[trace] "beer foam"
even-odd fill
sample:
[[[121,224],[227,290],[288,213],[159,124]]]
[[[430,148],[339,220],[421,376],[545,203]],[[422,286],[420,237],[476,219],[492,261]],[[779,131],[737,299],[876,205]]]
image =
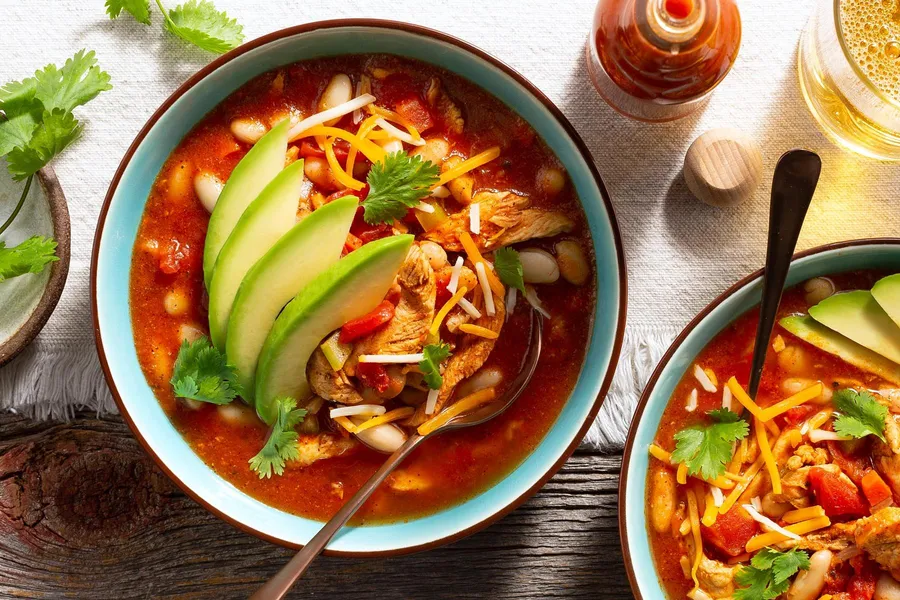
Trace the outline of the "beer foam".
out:
[[[855,62],[878,89],[896,102],[900,103],[900,2],[896,0],[842,0],[840,6],[841,27],[846,46]]]

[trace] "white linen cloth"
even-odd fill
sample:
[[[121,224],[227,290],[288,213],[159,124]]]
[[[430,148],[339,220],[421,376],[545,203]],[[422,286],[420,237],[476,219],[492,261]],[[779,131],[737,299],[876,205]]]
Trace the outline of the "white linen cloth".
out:
[[[807,147],[821,154],[824,166],[819,188],[798,248],[859,237],[898,235],[897,191],[900,186],[900,167],[857,157],[835,147],[817,128],[800,95],[796,70],[798,37],[816,0],[742,1],[743,39],[738,62],[704,109],[683,120],[661,126],[628,120],[609,108],[596,94],[585,73],[584,44],[591,27],[595,0],[461,0],[424,3],[417,0],[364,0],[281,2],[258,0],[215,0],[215,4],[243,23],[247,40],[290,25],[330,18],[373,17],[406,21],[438,29],[477,45],[524,74],[560,107],[589,145],[614,202],[625,248],[629,274],[628,329],[614,385],[587,442],[603,448],[621,447],[641,388],[667,345],[694,314],[737,279],[761,266],[764,257],[770,177],[777,158],[791,147]],[[161,30],[159,12],[153,12],[153,27],[142,26],[126,16],[111,22],[105,15],[102,0],[0,0],[4,25],[0,40],[0,82],[23,78],[49,62],[60,64],[80,48],[95,49],[101,66],[110,73],[114,88],[78,111],[86,126],[83,138],[53,164],[68,198],[72,224],[72,257],[68,283],[57,310],[38,339],[20,358],[0,371],[0,407],[25,412],[39,418],[64,417],[79,407],[114,413],[115,409],[95,355],[89,307],[89,262],[97,216],[108,185],[120,159],[143,123],[176,87],[214,56],[187,46]],[[741,127],[761,144],[766,172],[764,182],[751,201],[736,209],[720,210],[699,203],[688,192],[680,172],[688,145],[705,130],[724,126]],[[177,0],[163,0],[172,9]]]

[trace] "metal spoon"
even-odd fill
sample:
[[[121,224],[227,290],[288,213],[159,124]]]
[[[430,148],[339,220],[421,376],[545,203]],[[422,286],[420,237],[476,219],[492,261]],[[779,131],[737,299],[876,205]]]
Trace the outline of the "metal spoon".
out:
[[[754,350],[748,395],[755,400],[758,391],[768,347],[783,292],[788,271],[804,219],[814,194],[821,170],[821,158],[813,152],[799,149],[789,151],[780,158],[774,172],[771,196],[766,264],[763,279],[762,300]]]
[[[428,438],[448,431],[480,425],[503,413],[522,393],[534,374],[541,353],[542,319],[531,311],[531,337],[528,351],[519,374],[505,394],[494,402],[457,417],[427,435],[412,434],[402,446],[393,453],[379,469],[362,487],[280,571],[251,596],[251,600],[280,600],[304,573],[333,537],[359,509],[378,487],[412,451]]]

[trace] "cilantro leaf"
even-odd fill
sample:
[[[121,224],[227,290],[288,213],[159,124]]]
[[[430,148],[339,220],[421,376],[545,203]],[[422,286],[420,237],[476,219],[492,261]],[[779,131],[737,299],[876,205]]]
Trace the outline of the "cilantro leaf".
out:
[[[235,368],[227,363],[224,354],[210,344],[205,336],[191,343],[185,340],[180,348],[174,367],[173,375],[170,381],[176,396],[219,405],[227,404],[240,394],[242,390],[236,379]]]
[[[673,462],[686,464],[691,475],[699,473],[702,478],[709,480],[721,476],[732,453],[732,443],[746,437],[749,431],[748,423],[727,409],[718,409],[707,413],[715,422],[708,426],[694,425],[681,430],[675,434],[676,447],[672,455]]]
[[[80,50],[59,69],[53,63],[35,73],[36,87],[35,98],[41,101],[45,110],[52,113],[59,109],[70,112],[76,107],[84,104],[96,97],[99,93],[112,89],[109,75],[98,67],[94,51],[87,52]]]
[[[275,400],[277,414],[275,422],[266,443],[260,452],[248,461],[252,470],[258,474],[259,478],[271,478],[272,472],[279,476],[283,474],[286,461],[299,459],[299,452],[296,442],[300,438],[294,428],[304,420],[307,414],[307,409],[297,409],[295,399],[288,397],[284,397]]]
[[[44,111],[42,115],[42,122],[38,125],[31,138],[23,145],[16,146],[8,153],[8,169],[15,180],[22,180],[35,173],[46,165],[69,145],[79,137],[82,127],[71,113],[60,110],[52,112]]]
[[[790,584],[789,578],[801,570],[808,570],[810,566],[808,555],[804,552],[794,548],[786,552],[780,552],[766,547],[752,558],[750,566],[741,568],[735,575],[735,582],[742,587],[735,589],[733,597],[737,600],[773,600],[785,592]]]
[[[430,389],[439,389],[442,385],[443,380],[440,371],[440,363],[445,360],[450,356],[450,348],[448,344],[441,342],[437,344],[432,344],[425,346],[423,350],[424,358],[418,365],[423,375],[423,380]]]
[[[5,242],[0,241],[0,282],[28,273],[40,273],[48,263],[60,260],[54,253],[58,243],[50,237],[34,236],[13,247],[7,248]]]
[[[859,392],[852,389],[843,389],[836,392],[833,397],[833,404],[840,414],[833,423],[834,430],[838,435],[862,438],[871,434],[885,442],[884,432],[885,420],[889,411],[886,407],[878,403],[870,393],[865,391]]]
[[[149,0],[106,0],[106,6],[107,12],[111,19],[117,19],[122,10],[129,13],[138,21],[148,25],[150,24],[149,5]]]
[[[32,108],[23,108],[15,113],[11,108],[7,113],[5,119],[0,116],[0,157],[4,156],[17,147],[23,147],[28,144],[37,128],[42,113],[39,103],[33,101]]]
[[[20,82],[14,81],[8,83],[0,87],[0,110],[7,111],[12,108],[19,105],[29,103],[34,99],[37,83],[34,78],[27,78]]]
[[[524,294],[525,292],[523,273],[523,267],[517,251],[508,247],[497,249],[494,254],[494,267],[500,279],[506,286],[516,288]]]
[[[403,218],[407,213],[408,209],[413,207],[430,194],[430,190],[439,180],[439,169],[437,165],[418,156],[410,156],[401,150],[386,156],[384,160],[373,165],[367,179],[370,190],[367,197],[362,204],[364,208],[364,219],[368,224],[387,223]]]
[[[206,0],[190,0],[167,13],[159,1],[156,1],[165,16],[165,28],[172,33],[204,50],[216,53],[223,53],[236,47],[242,43],[244,39],[241,25],[234,19],[230,19],[224,11],[217,11],[213,3]]]

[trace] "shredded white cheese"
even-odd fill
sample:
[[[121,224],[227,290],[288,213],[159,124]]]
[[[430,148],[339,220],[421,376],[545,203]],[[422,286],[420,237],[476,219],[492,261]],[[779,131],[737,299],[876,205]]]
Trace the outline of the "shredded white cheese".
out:
[[[396,127],[383,118],[376,119],[376,124],[384,130],[390,133],[394,137],[401,141],[414,146],[424,146],[426,142],[421,137],[417,140],[412,137],[409,133]]]
[[[751,503],[756,510],[760,512],[762,511],[762,507],[760,498],[757,496],[753,496],[755,497],[751,498]]]
[[[506,320],[508,320],[513,313],[517,302],[517,288],[513,287],[510,287],[507,292],[506,307]]]
[[[367,404],[359,404],[361,405],[339,407],[330,410],[330,417],[333,418],[344,416],[367,415],[380,415],[385,413],[387,409],[383,406]]]
[[[527,302],[540,314],[546,318],[551,318],[549,312],[545,310],[533,286],[529,285],[526,285],[524,295]]]
[[[426,202],[421,202],[414,208],[422,212],[431,214],[435,212],[434,207]]]
[[[816,429],[809,432],[809,438],[811,442],[816,443],[824,441],[847,441],[853,438],[846,436],[841,436],[834,432]]]
[[[476,202],[470,206],[469,212],[470,230],[472,233],[477,235],[480,234],[480,204]]]
[[[352,120],[354,124],[358,124],[362,121],[364,116],[362,110],[358,108],[353,111]],[[362,96],[364,78],[360,78],[355,87],[355,97],[358,97]]]
[[[380,355],[359,355],[359,363],[403,364],[416,363],[424,360],[424,353],[418,353],[416,354]]]
[[[690,412],[694,412],[697,408],[698,404],[698,392],[696,388],[694,388],[689,395],[685,407],[686,411]]]
[[[744,504],[742,506],[752,518],[770,530],[778,533],[787,537],[787,538],[799,541],[802,538],[797,534],[792,532],[782,527],[767,517],[763,515],[751,504]]]
[[[699,364],[694,364],[694,375],[704,390],[710,393],[715,393],[717,389],[708,376],[705,371],[701,368]]]
[[[481,312],[469,301],[464,298],[460,298],[458,305],[468,314],[475,319],[481,318]]]
[[[293,141],[298,138],[309,129],[345,115],[375,102],[376,98],[370,94],[364,94],[349,101],[321,112],[312,115],[301,121],[295,125],[289,130],[288,137],[289,141]]]
[[[449,197],[451,194],[450,190],[444,185],[441,185],[434,188],[431,193],[431,196],[436,198],[443,199]]]
[[[725,498],[722,490],[718,487],[714,486],[710,486],[710,490],[713,498],[713,503],[717,508],[722,506],[724,502]]]
[[[727,385],[723,385],[723,394],[722,407],[731,411],[732,407],[732,401],[733,397],[732,393],[730,389]]]
[[[447,289],[451,294],[455,294],[458,288],[459,279],[464,261],[463,256],[458,256],[452,269],[451,273],[451,277],[447,287]]]
[[[496,312],[492,292],[485,268],[484,263],[480,261],[475,265],[478,278],[482,288],[485,304],[485,309],[488,316],[494,316]]]
[[[806,435],[809,431],[810,426],[809,421],[804,421],[803,425],[801,426],[800,431],[801,435]]]
[[[429,415],[433,414],[435,409],[439,393],[439,390],[433,389],[428,392],[426,401],[425,412],[428,416]]]

